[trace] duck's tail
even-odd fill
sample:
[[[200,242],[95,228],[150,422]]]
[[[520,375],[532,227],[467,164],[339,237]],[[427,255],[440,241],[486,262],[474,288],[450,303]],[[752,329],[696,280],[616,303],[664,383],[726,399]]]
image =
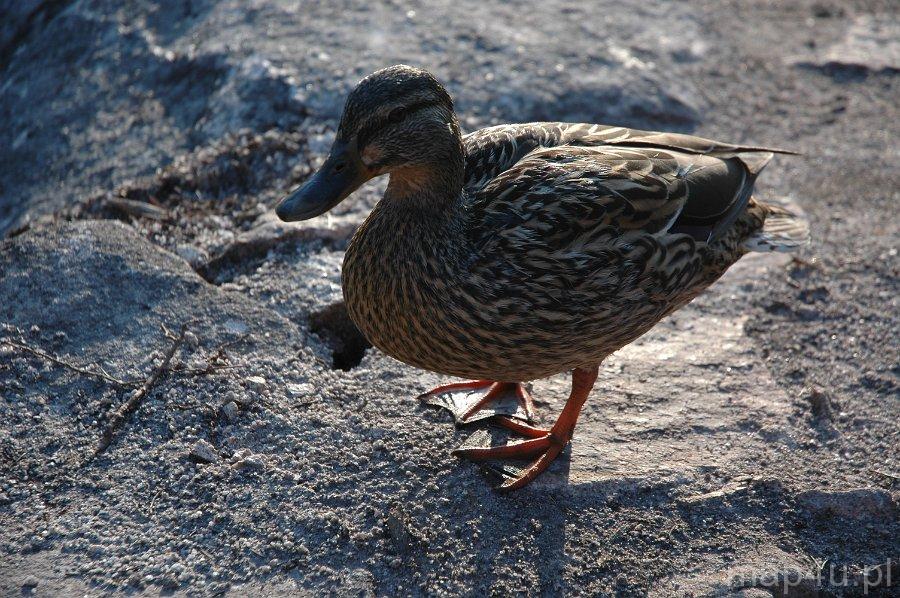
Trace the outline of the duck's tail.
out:
[[[787,207],[775,202],[768,201],[764,203],[768,211],[762,228],[747,239],[743,245],[747,251],[766,252],[794,252],[811,241],[808,221],[802,213],[793,206]]]

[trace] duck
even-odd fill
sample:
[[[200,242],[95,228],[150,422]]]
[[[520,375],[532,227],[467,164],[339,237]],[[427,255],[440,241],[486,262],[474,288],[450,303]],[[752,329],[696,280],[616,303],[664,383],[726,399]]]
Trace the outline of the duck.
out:
[[[429,71],[395,64],[367,76],[348,94],[329,154],[315,174],[281,200],[275,211],[283,221],[302,221],[328,212],[370,179],[384,175],[390,177],[383,195],[351,238],[340,273],[345,304],[351,319],[374,348],[408,365],[468,381],[442,385],[423,394],[422,398],[463,391],[475,396],[462,418],[462,424],[503,396],[515,395],[526,417],[493,416],[493,420],[520,438],[505,445],[459,448],[453,454],[474,461],[520,459],[527,463],[516,476],[507,476],[498,489],[508,491],[524,487],[544,472],[569,442],[604,358],[650,331],[661,319],[693,300],[749,251],[794,251],[809,241],[808,225],[803,216],[779,204],[758,200],[753,194],[755,179],[776,153],[791,154],[788,150],[725,143],[680,133],[655,132],[602,124],[551,122],[496,125],[462,135],[450,93]],[[533,425],[534,400],[526,386],[531,381],[571,371],[571,390],[561,413],[549,429]]]

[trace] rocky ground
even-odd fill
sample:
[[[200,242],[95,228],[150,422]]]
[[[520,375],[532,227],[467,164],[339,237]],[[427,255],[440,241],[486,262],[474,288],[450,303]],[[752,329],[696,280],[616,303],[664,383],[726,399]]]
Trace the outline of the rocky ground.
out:
[[[898,267],[900,11],[894,1],[541,2],[528,10],[497,1],[292,3],[274,0],[141,2],[0,0],[0,484],[0,595],[129,593],[268,595],[293,593],[350,595],[499,594],[662,596],[894,596],[900,579],[900,433]],[[606,122],[799,149],[802,158],[778,157],[757,184],[761,196],[788,197],[808,213],[814,242],[794,260],[771,256],[747,257],[704,296],[607,361],[567,454],[530,488],[507,496],[490,490],[498,471],[456,461],[448,453],[459,444],[503,437],[486,423],[457,430],[448,412],[419,404],[413,397],[443,379],[402,365],[368,347],[342,311],[339,271],[345,243],[383,188],[375,181],[326,217],[295,225],[280,224],[271,214],[275,201],[314,170],[329,147],[344,95],[363,74],[399,61],[429,68],[448,85],[467,131],[493,123],[549,119]],[[540,419],[550,423],[566,399],[567,378],[536,382]],[[90,457],[119,406],[144,397],[98,457]],[[140,389],[174,346],[174,358],[143,396]]]

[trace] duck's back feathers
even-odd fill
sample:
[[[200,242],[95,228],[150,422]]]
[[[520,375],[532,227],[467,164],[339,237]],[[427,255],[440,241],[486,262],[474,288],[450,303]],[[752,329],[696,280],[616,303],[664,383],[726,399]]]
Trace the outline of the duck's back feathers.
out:
[[[634,225],[647,226],[648,232],[657,233],[660,221],[666,223],[668,232],[688,234],[698,241],[707,242],[720,238],[748,204],[756,177],[776,152],[793,153],[786,150],[729,144],[677,133],[659,133],[599,125],[558,123],[530,123],[493,127],[472,133],[463,139],[466,150],[465,191],[479,203],[487,206],[495,196],[501,203],[527,188],[529,193],[541,195],[546,202],[587,202],[595,212],[601,208],[619,214],[619,225],[626,229]]]
[[[618,146],[666,149],[695,154],[707,154],[722,158],[736,157],[744,161],[749,171],[757,175],[771,158],[772,153],[797,154],[789,150],[757,146],[737,145],[684,134],[646,131],[622,127],[580,123],[537,122],[488,127],[464,136],[463,141],[466,153],[466,174],[465,189],[470,190],[483,185],[492,178],[515,164],[526,155],[537,148],[563,145],[580,146]]]
[[[498,175],[516,164],[529,153],[539,148],[555,147],[566,143],[564,135],[567,125],[563,123],[551,123],[547,122],[497,126],[481,129],[465,136],[462,140],[466,155],[465,160],[465,170],[464,191],[473,194]]]
[[[619,231],[639,231],[650,234],[688,234],[697,242],[715,241],[730,227],[749,201],[755,177],[739,160],[642,147],[615,147],[560,146],[534,150],[476,191],[470,202],[470,209],[486,220],[479,230],[490,236],[539,234],[547,240],[559,236],[578,236],[611,227]]]
[[[568,125],[566,137],[572,145],[615,145],[637,147],[654,147],[699,154],[707,154],[725,158],[739,156],[750,153],[768,153],[797,154],[794,151],[767,147],[732,144],[695,136],[677,133],[644,131],[633,129],[600,125],[578,124]],[[751,158],[748,162],[748,166],[757,161]]]

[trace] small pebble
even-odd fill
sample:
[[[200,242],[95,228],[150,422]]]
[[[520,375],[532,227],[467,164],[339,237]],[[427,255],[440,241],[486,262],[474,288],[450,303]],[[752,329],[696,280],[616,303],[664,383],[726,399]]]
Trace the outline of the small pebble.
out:
[[[264,377],[258,376],[251,376],[246,379],[247,386],[252,389],[258,391],[264,391],[266,388],[266,381]]]
[[[237,451],[232,458],[232,463],[231,467],[236,470],[251,469],[263,469],[265,465],[263,459],[259,456],[252,453],[249,449],[244,448]]]
[[[296,398],[308,395],[312,393],[313,389],[311,385],[307,383],[292,383],[285,386],[288,397]]]
[[[198,440],[193,446],[190,453],[191,457],[200,462],[211,463],[218,461],[219,457],[214,448],[210,443],[205,440]]]
[[[239,410],[237,404],[233,401],[229,401],[222,406],[221,410],[225,417],[230,421],[234,421],[238,418]]]
[[[199,344],[199,340],[198,336],[194,333],[190,331],[185,333],[185,342],[191,347],[196,348]]]

